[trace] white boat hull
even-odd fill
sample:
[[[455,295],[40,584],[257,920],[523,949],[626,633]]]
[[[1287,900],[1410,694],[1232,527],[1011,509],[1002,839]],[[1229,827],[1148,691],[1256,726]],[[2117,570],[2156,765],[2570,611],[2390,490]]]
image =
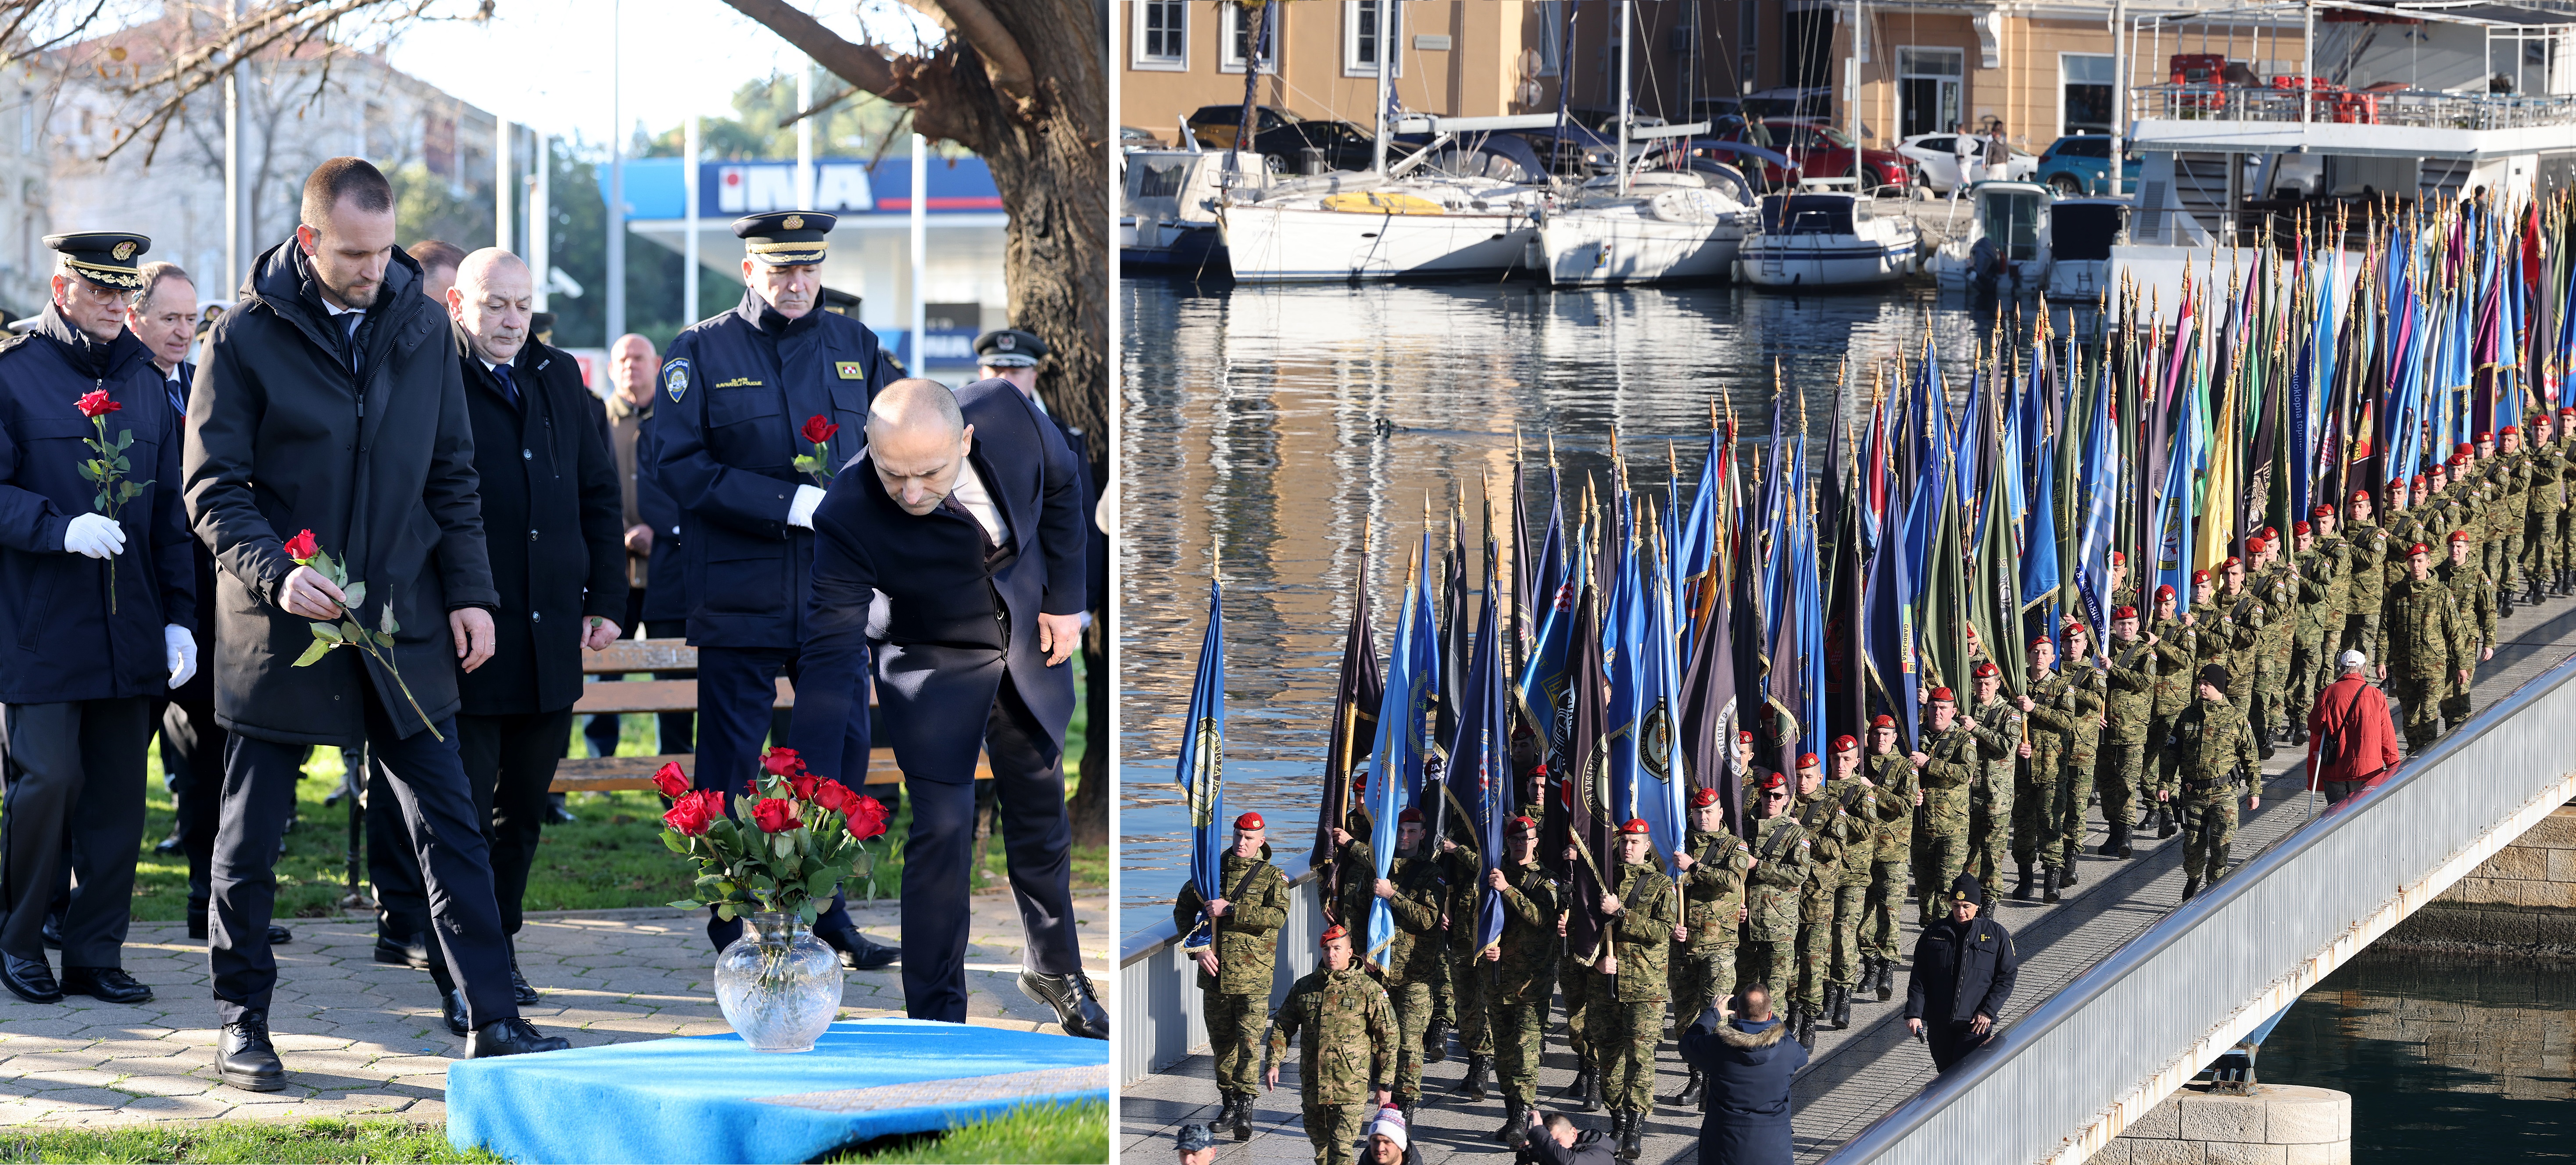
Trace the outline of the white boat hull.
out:
[[[1916,241],[1910,237],[1885,241],[1865,240],[1849,235],[1802,235],[1786,236],[1763,234],[1746,241],[1742,248],[1739,277],[1757,286],[1787,288],[1819,288],[1869,286],[1900,280],[1915,268]]]
[[[1730,279],[1746,231],[1741,224],[1727,222],[1673,223],[1626,213],[1593,214],[1575,210],[1551,215],[1537,229],[1538,245],[1549,281],[1558,287]]]
[[[2046,284],[2045,294],[2048,299],[2091,302],[2101,298],[2108,286],[2111,269],[2109,260],[2075,260],[2059,259],[2052,262]]]
[[[1529,217],[1516,214],[1408,214],[1271,207],[1255,204],[1228,206],[1221,217],[1225,245],[1237,282],[1262,283],[1456,277],[1504,273],[1519,267],[1535,231]]]

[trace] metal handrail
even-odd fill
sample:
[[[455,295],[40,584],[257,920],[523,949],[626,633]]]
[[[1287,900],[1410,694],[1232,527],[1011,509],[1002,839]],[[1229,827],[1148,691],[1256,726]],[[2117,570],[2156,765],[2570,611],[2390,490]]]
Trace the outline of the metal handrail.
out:
[[[2197,120],[2323,124],[2351,122],[2424,128],[2491,130],[2576,125],[2576,96],[2461,93],[2433,90],[2308,90],[2209,84],[2149,84],[2130,87],[2132,120]]]
[[[1116,1042],[1122,1087],[1177,1062],[1208,1041],[1194,961],[1180,953],[1178,932],[1171,920],[1163,919],[1122,940],[1118,963],[1119,982],[1114,1013],[1119,1035]],[[1288,880],[1293,902],[1279,933],[1271,1002],[1275,1008],[1295,981],[1318,965],[1321,911],[1319,872],[1308,866],[1311,854],[1299,853],[1272,860]]]
[[[2120,948],[1828,1157],[1834,1164],[2082,1161],[2198,1072],[2215,1056],[2576,793],[2576,780],[2560,729],[2576,712],[2576,655],[2568,656],[2363,793],[2334,806]]]

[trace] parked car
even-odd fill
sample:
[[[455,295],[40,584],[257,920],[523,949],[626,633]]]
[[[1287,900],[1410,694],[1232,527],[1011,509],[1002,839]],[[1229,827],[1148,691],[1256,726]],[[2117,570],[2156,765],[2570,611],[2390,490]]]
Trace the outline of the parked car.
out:
[[[2102,195],[2109,193],[2109,138],[2101,135],[2074,135],[2057,139],[2040,156],[2031,180],[2050,186],[2062,197]],[[2135,152],[2124,152],[2122,163],[2122,194],[2133,194],[2137,189],[2141,163]]]
[[[1306,119],[1289,111],[1269,106],[1256,106],[1252,150],[1276,161],[1280,170],[1292,174],[1305,172],[1309,147],[1321,150],[1321,163],[1326,170],[1366,170],[1374,160],[1374,139],[1357,125],[1337,120]],[[1240,131],[1242,111],[1240,104],[1204,106],[1192,113],[1187,123],[1193,136],[1206,148],[1220,150],[1234,147]]]
[[[1204,147],[1221,151],[1235,147],[1242,120],[1242,107],[1238,102],[1203,106],[1192,113],[1185,123],[1191,134]],[[1254,129],[1255,135],[1304,120],[1300,115],[1275,107],[1257,104],[1254,109]]]
[[[1719,140],[1759,146],[1786,156],[1788,166],[1765,160],[1758,168],[1758,179],[1766,190],[1791,186],[1805,178],[1841,178],[1853,175],[1855,142],[1836,127],[1808,119],[1775,117],[1754,119],[1726,119],[1712,126],[1709,136]],[[1860,149],[1865,189],[1888,185],[1905,186],[1913,180],[1913,162],[1897,152],[1875,149]]]
[[[1140,127],[1123,125],[1119,129],[1119,145],[1122,149],[1129,148],[1156,148],[1162,145],[1161,139],[1155,134]]]
[[[1902,140],[1895,151],[1915,162],[1920,183],[1933,192],[1947,194],[1957,188],[1960,178],[1955,133],[1915,134]],[[1981,178],[1987,180],[2031,180],[2040,160],[2027,152],[2008,148],[2008,159],[2003,174],[1981,171]],[[1982,137],[1972,144],[1981,161],[1986,144]]]

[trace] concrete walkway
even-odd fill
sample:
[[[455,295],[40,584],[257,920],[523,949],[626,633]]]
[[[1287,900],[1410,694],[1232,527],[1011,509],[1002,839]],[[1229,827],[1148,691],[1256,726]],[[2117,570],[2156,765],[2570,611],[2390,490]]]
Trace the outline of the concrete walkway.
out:
[[[156,999],[137,1007],[113,1006],[80,995],[43,1007],[0,992],[0,1126],[90,1126],[178,1120],[382,1116],[443,1124],[444,1072],[464,1043],[444,1028],[427,973],[374,962],[372,916],[289,921],[295,941],[279,948],[280,979],[271,1013],[271,1030],[290,1074],[284,1091],[254,1094],[219,1083],[212,1068],[218,1024],[203,944],[187,939],[182,922],[136,924],[125,948],[124,967],[155,990]],[[542,998],[521,1012],[542,1031],[581,1046],[727,1031],[711,990],[713,958],[699,916],[654,909],[530,914],[518,939],[520,966]],[[1058,1032],[1051,1009],[1024,998],[1017,986],[1023,931],[1008,893],[975,896],[968,962],[970,1024]],[[842,1019],[902,1015],[901,964],[845,977]],[[1107,896],[1094,890],[1075,898],[1086,967],[1103,993],[1113,982]],[[858,926],[882,943],[898,939],[898,909],[887,903],[850,910]]]
[[[2182,837],[2136,836],[2134,857],[2125,861],[2093,855],[2108,831],[2093,809],[2077,887],[2056,904],[1999,900],[1992,915],[2013,931],[2022,961],[2019,983],[2002,1019],[2007,1026],[2162,918],[2180,902]],[[1899,964],[1894,999],[1883,1004],[1867,993],[1853,1002],[1853,1025],[1847,1032],[1818,1028],[1812,1061],[1791,1086],[1796,1146],[1800,1162],[1816,1161],[1921,1089],[1935,1074],[1925,1046],[1907,1036],[1900,1021],[1908,964]],[[1179,1124],[1212,1119],[1216,1111],[1212,1058],[1203,1050],[1121,1091],[1119,1143],[1126,1154],[1166,1154]],[[1464,1057],[1453,1045],[1448,1062],[1425,1067],[1424,1098],[1411,1139],[1427,1165],[1505,1152],[1491,1137],[1504,1115],[1499,1092],[1483,1103],[1467,1103],[1451,1093],[1463,1075]],[[2576,648],[2576,600],[2554,599],[2499,621],[2500,648],[2475,676],[2474,703],[2481,709],[2562,661]],[[2300,777],[2306,749],[2283,743],[2265,767],[2262,806],[2243,812],[2231,859],[2239,866],[2307,821],[2311,808]],[[1252,1141],[1219,1140],[1218,1165],[1281,1165],[1312,1160],[1296,1094],[1297,1062],[1292,1051],[1277,1089],[1259,1097]],[[1643,1124],[1643,1163],[1695,1161],[1700,1114],[1669,1105],[1685,1083],[1687,1070],[1668,1041],[1660,1055],[1655,1110]],[[1574,1075],[1561,1002],[1552,1014],[1539,1079],[1541,1109],[1553,1110]],[[1908,906],[1901,947],[1910,951],[1918,933]],[[1607,1129],[1605,1113],[1576,1115],[1585,1127]]]

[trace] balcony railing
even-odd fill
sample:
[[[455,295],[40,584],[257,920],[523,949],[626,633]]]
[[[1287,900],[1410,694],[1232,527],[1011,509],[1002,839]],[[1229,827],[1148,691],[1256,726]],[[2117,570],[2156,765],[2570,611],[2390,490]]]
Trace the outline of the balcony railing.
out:
[[[2275,123],[2375,124],[2462,130],[2493,130],[2576,125],[2576,96],[2528,96],[2413,90],[2353,91],[2326,89],[2261,88],[2248,86],[2162,84],[2131,88],[2131,114],[2134,119],[2197,120]]]

